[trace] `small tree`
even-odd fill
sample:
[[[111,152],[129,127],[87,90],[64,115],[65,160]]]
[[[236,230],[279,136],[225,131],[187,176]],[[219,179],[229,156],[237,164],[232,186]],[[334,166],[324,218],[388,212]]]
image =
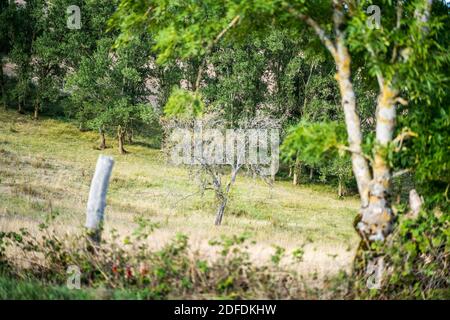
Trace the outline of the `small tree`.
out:
[[[207,190],[213,190],[218,204],[216,212],[215,225],[221,225],[231,191],[236,181],[238,175],[243,169],[255,177],[260,177],[267,181],[272,182],[266,177],[273,177],[278,169],[278,147],[279,139],[278,135],[279,121],[262,114],[250,119],[246,118],[240,120],[233,126],[227,121],[222,113],[210,111],[202,114],[203,105],[199,97],[194,93],[177,89],[178,92],[172,95],[165,108],[165,112],[169,117],[163,120],[163,126],[165,130],[164,150],[174,164],[182,164],[188,167],[192,176],[197,180],[202,194]]]
[[[105,38],[99,41],[97,49],[91,57],[83,57],[79,68],[75,73],[68,76],[66,90],[70,92],[72,101],[76,109],[76,115],[78,119],[85,127],[98,131],[101,138],[100,149],[105,148],[105,132],[117,135],[118,149],[121,154],[127,153],[124,147],[126,134],[138,123],[149,123],[153,118],[153,108],[147,103],[148,91],[145,82],[149,68],[145,60],[148,53],[146,47],[142,42],[136,41],[125,48],[120,48],[116,52],[111,51],[112,39]]]

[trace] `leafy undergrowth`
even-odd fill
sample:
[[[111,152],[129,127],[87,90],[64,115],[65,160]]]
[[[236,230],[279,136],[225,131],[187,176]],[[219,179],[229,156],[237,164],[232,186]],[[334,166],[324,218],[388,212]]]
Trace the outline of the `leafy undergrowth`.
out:
[[[47,224],[42,224],[39,236],[33,235],[23,228],[18,232],[0,232],[0,298],[7,299],[169,299],[173,298],[200,299],[286,299],[322,298],[319,289],[309,289],[302,277],[285,265],[281,267],[280,263],[286,251],[278,247],[266,265],[254,265],[249,257],[248,246],[250,242],[247,234],[223,237],[210,241],[210,245],[217,249],[218,255],[216,259],[202,259],[200,253],[190,249],[187,236],[179,234],[162,248],[158,250],[150,250],[145,242],[156,225],[144,219],[140,219],[138,228],[132,235],[121,239],[114,231],[110,241],[103,241],[98,245],[94,244],[84,232],[74,235],[61,237]],[[73,270],[80,270],[80,290],[69,290],[66,284],[74,279]],[[302,259],[302,249],[297,249],[293,255],[293,263]]]
[[[353,295],[358,298],[377,299],[450,299],[450,215],[437,208],[423,210],[417,218],[411,219],[406,215],[400,214],[395,230],[384,243],[372,243],[369,250],[360,250],[355,259],[353,277],[350,281],[353,288]],[[368,267],[371,261],[377,261],[372,268]],[[367,285],[371,284],[369,291]]]
[[[110,240],[103,241],[98,245],[91,242],[85,232],[69,236],[60,236],[47,224],[42,224],[40,236],[34,236],[24,229],[19,232],[0,232],[0,299],[324,299],[450,299],[449,249],[450,245],[449,216],[435,211],[431,217],[424,211],[417,219],[400,218],[395,231],[384,244],[372,244],[370,249],[362,250],[355,261],[355,269],[352,275],[341,273],[324,281],[320,288],[313,288],[289,265],[281,264],[286,252],[282,247],[276,247],[269,261],[262,265],[255,265],[249,257],[249,236],[245,234],[221,237],[210,241],[210,246],[216,248],[218,255],[216,259],[204,259],[200,253],[191,249],[187,236],[179,234],[159,250],[150,250],[146,243],[150,234],[158,226],[148,220],[141,218],[137,221],[139,226],[131,236],[121,237],[114,231]],[[80,289],[70,291],[68,286],[73,278],[73,266],[80,270]],[[368,263],[378,258],[383,258],[383,268],[380,273],[368,271]],[[304,251],[300,248],[292,253],[292,265],[302,260]]]

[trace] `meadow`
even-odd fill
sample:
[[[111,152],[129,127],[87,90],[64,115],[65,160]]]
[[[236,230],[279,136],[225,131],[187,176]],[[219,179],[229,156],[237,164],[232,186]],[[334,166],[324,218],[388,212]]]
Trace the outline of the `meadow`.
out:
[[[108,237],[114,229],[121,235],[127,235],[137,228],[137,218],[143,217],[158,225],[148,239],[148,246],[157,249],[162,247],[177,234],[184,234],[188,237],[191,248],[210,260],[218,255],[207,242],[223,235],[247,233],[253,242],[249,251],[253,262],[263,264],[270,260],[277,247],[282,247],[288,253],[302,247],[303,259],[294,265],[295,270],[318,285],[322,279],[336,274],[341,270],[350,271],[358,240],[352,225],[358,206],[358,198],[350,196],[340,200],[332,188],[321,185],[308,184],[293,186],[290,181],[277,181],[271,186],[260,180],[243,175],[238,178],[221,226],[214,226],[215,198],[211,191],[201,195],[194,180],[186,168],[170,166],[152,137],[140,137],[131,145],[127,145],[127,155],[119,155],[113,138],[107,138],[107,150],[97,150],[98,135],[93,132],[82,132],[72,123],[63,120],[44,118],[37,121],[26,115],[20,115],[14,112],[0,111],[0,229],[4,231],[15,231],[25,227],[33,233],[39,233],[39,224],[51,217],[56,231],[62,234],[72,234],[82,230],[85,219],[87,197],[97,157],[101,154],[114,156],[115,164],[108,193],[104,237]],[[287,264],[293,261],[282,261]]]

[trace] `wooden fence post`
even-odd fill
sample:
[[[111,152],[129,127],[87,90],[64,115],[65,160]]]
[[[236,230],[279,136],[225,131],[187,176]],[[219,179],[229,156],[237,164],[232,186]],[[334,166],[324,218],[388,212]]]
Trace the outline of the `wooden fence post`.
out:
[[[86,224],[85,225],[87,229],[87,234],[89,238],[95,245],[100,243],[102,227],[103,227],[104,211],[106,204],[106,197],[110,178],[114,162],[113,158],[111,157],[100,155],[97,162],[95,172],[91,184],[87,208]]]

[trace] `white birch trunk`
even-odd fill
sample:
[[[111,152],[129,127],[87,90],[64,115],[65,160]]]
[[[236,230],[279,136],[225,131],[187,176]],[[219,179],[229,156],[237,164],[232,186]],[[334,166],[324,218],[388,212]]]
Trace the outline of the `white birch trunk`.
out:
[[[390,142],[392,142],[396,123],[396,101],[398,92],[392,82],[385,82],[382,75],[378,73],[380,88],[380,92],[377,105],[376,122],[376,145],[374,150],[373,173],[373,179],[370,183],[369,188],[369,206],[362,209],[362,217],[357,227],[362,235],[371,241],[382,240],[393,230],[393,214],[390,203],[392,174],[390,166],[386,158],[386,150]],[[415,10],[414,16],[422,25],[421,29],[424,36],[429,32],[428,23],[433,0],[423,0],[422,5]]]
[[[361,146],[362,140],[362,136],[359,116],[356,111],[356,98],[353,86],[351,80],[351,75],[350,66],[351,60],[343,39],[338,39],[337,48],[335,58],[337,69],[336,79],[339,85],[341,96],[341,102],[344,113],[349,147],[352,152],[351,158],[352,162],[352,167],[357,183],[359,194],[361,199],[362,207],[368,206],[369,200],[368,189],[371,178],[369,167],[366,159],[363,155]]]

